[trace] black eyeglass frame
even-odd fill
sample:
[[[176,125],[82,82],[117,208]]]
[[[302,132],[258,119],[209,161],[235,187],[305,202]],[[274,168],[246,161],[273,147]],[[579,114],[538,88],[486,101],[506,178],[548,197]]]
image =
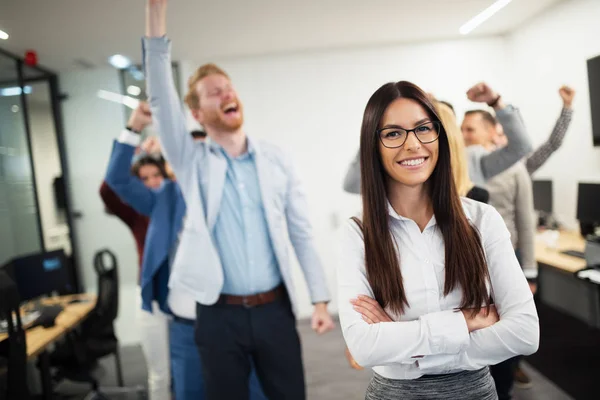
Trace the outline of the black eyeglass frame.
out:
[[[421,124],[412,129],[408,130],[403,128],[397,127],[392,127],[382,128],[375,131],[380,140],[384,147],[389,148],[398,148],[403,146],[408,138],[409,134],[412,132],[420,143],[425,144],[432,143],[439,139],[440,133],[441,133],[442,125],[439,121],[429,121]],[[397,146],[393,146],[391,147],[386,145],[383,140],[381,136],[381,132],[385,130],[389,130],[390,129],[394,129],[401,130],[406,132],[406,136],[403,142]],[[416,132],[417,129],[427,124],[433,124],[434,128],[437,133],[437,135],[435,139],[428,141],[424,141],[420,139]]]

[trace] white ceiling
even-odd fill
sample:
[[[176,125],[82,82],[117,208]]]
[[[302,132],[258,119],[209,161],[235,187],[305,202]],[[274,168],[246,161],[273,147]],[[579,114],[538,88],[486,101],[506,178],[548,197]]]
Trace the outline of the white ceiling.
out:
[[[174,58],[196,61],[210,59],[336,48],[459,38],[458,29],[462,24],[494,2],[493,0],[220,0],[170,0],[168,35],[174,40]],[[105,65],[109,55],[119,52],[140,61],[140,38],[144,31],[144,0],[0,0],[0,28],[10,34],[9,40],[0,41],[0,47],[21,55],[27,49],[38,50],[40,64],[58,70],[78,68],[75,59],[84,59],[96,65]],[[477,36],[507,33],[562,0],[513,0],[510,4],[469,36]]]

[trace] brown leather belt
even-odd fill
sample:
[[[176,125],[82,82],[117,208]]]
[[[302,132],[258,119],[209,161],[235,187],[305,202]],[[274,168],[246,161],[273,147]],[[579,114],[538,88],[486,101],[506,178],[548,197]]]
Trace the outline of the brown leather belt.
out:
[[[284,285],[282,284],[270,291],[251,295],[243,296],[228,295],[226,294],[221,295],[218,301],[218,304],[236,305],[240,305],[248,308],[268,304],[273,302],[279,298],[284,297],[286,291]]]

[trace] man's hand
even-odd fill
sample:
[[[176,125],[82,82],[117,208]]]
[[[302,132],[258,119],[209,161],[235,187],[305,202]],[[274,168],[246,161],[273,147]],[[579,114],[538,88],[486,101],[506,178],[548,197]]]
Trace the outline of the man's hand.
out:
[[[529,287],[532,293],[533,294],[535,295],[537,291],[537,284],[534,282],[530,282],[529,280],[528,285],[529,283]]]
[[[166,35],[166,22],[167,4],[167,0],[147,0],[146,13],[146,37],[161,37]]]
[[[314,310],[312,318],[312,328],[316,333],[321,334],[325,333],[332,330],[335,326],[335,325],[327,309],[327,303],[318,303],[314,305]]]
[[[354,359],[349,351],[350,350],[346,347],[345,351],[345,355],[347,359],[348,362],[353,369],[359,370],[363,370],[363,366],[362,368]]]
[[[571,108],[573,100],[575,93],[576,93],[574,89],[570,87],[565,85],[566,86],[562,86],[559,90],[559,94],[563,101],[563,106],[566,108]]]
[[[150,136],[140,145],[140,149],[146,153],[147,154],[160,154],[161,152],[161,145],[158,137],[154,136]]]
[[[357,299],[349,301],[353,304],[355,310],[360,313],[365,321],[369,324],[373,324],[383,322],[394,322],[383,309],[377,301],[367,296],[361,295]]]
[[[488,104],[492,104],[494,102],[498,99],[498,93],[493,90],[484,82],[480,82],[471,88],[467,91],[467,95],[468,99],[474,102],[479,102]],[[504,108],[503,102],[499,101],[494,105],[494,109],[499,109]]]
[[[465,318],[469,332],[472,332],[481,329],[486,328],[494,324],[499,321],[499,317],[496,308],[493,304],[486,308],[484,307],[474,316],[472,316],[472,309],[467,309],[461,310]]]
[[[140,102],[138,106],[133,111],[128,122],[127,127],[137,132],[141,132],[145,127],[152,123],[152,115],[149,106],[146,102]]]

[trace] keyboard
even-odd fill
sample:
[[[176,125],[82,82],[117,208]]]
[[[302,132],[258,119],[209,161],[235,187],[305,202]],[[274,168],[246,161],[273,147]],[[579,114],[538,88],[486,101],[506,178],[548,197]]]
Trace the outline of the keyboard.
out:
[[[563,254],[579,258],[583,259],[585,258],[585,254],[583,252],[575,250],[567,250],[560,252]]]
[[[34,311],[32,312],[28,312],[21,316],[21,321],[22,325],[25,329],[32,323],[41,315],[41,311]],[[8,320],[0,320],[0,333],[6,333],[8,330]],[[17,316],[13,315],[13,322],[16,326],[16,317]]]

